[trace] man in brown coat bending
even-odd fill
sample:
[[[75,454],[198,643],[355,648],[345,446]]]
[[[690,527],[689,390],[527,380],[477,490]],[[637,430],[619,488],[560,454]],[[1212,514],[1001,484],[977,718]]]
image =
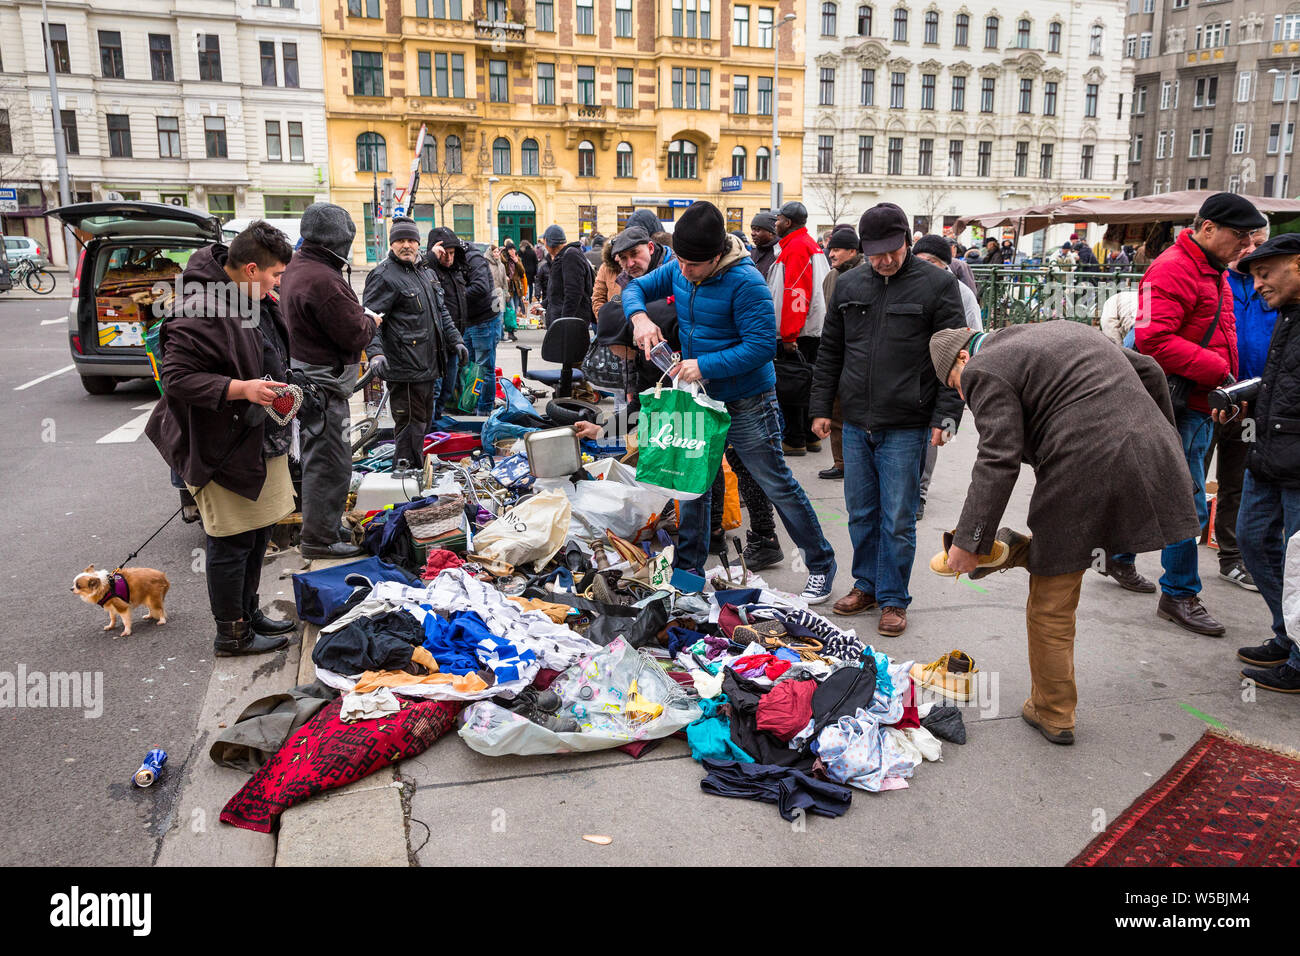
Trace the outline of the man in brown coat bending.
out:
[[[978,566],[978,556],[992,552],[996,530],[1024,461],[1034,468],[1036,480],[1027,517],[1032,539],[1003,527],[995,537],[1011,549],[1003,567],[1024,566],[1031,575],[1026,611],[1032,694],[1022,708],[1022,717],[1053,743],[1072,744],[1077,696],[1074,674],[1075,618],[1083,572],[1110,553],[1151,551],[1198,534],[1191,484],[1163,373],[1153,359],[1115,346],[1091,328],[1067,321],[1053,321],[976,334],[965,328],[939,331],[929,344],[937,377],[960,392],[974,416],[981,440],[966,499],[946,560],[950,570],[976,578],[992,571]]]

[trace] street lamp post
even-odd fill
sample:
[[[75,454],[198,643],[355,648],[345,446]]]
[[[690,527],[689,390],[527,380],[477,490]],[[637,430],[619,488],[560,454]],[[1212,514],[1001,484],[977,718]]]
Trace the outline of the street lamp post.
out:
[[[1291,82],[1296,73],[1295,61],[1292,61],[1285,72],[1283,95],[1284,109],[1279,136],[1279,146],[1273,193],[1273,198],[1284,198],[1284,180],[1285,160],[1288,144],[1287,129],[1289,121],[1289,108],[1291,100]],[[1268,70],[1270,74],[1278,74],[1284,72],[1275,68]]]
[[[488,178],[488,206],[487,213],[488,245],[494,245],[493,208],[494,210],[493,193],[493,186],[501,180],[497,177],[493,176]]]
[[[772,96],[772,155],[769,176],[771,183],[771,194],[770,209],[774,214],[779,207],[780,142],[779,125],[779,31],[780,27],[797,19],[796,14],[790,13],[785,15],[772,29],[772,36],[774,51],[774,66]]]
[[[62,123],[54,57],[46,1],[42,0],[42,12],[45,38],[45,57],[50,88],[56,163],[60,205],[68,206],[71,202],[65,135]],[[70,280],[75,282],[76,260],[73,253],[74,245],[71,228],[64,225],[62,232],[67,268]]]

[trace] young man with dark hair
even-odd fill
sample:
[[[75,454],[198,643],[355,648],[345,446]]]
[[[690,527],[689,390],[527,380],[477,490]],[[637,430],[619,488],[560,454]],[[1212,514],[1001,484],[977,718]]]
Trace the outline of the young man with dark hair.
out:
[[[293,253],[286,236],[263,221],[256,221],[232,241],[229,248],[217,243],[193,253],[183,273],[185,296],[160,329],[162,395],[146,427],[146,434],[170,466],[182,476],[198,504],[207,536],[206,581],[218,633],[213,646],[218,657],[262,653],[285,647],[293,622],[269,620],[259,608],[258,585],[271,526],[294,510],[294,494],[288,466],[289,428],[275,423],[265,412],[286,381],[289,361],[288,338],[273,293]]]

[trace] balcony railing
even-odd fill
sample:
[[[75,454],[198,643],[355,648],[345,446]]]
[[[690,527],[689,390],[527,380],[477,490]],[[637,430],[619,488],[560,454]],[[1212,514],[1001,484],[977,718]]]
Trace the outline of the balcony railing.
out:
[[[516,43],[523,43],[526,39],[526,26],[522,24],[504,21],[475,20],[475,39],[495,42]]]

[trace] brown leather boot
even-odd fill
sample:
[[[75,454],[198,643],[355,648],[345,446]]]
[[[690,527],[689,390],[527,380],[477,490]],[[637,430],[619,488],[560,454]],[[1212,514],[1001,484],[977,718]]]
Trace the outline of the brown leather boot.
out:
[[[878,633],[885,636],[899,636],[906,630],[906,609],[895,607],[883,607],[881,616],[878,626]]]
[[[1105,569],[1099,572],[1104,576],[1112,578],[1123,588],[1138,593],[1154,593],[1157,589],[1155,584],[1136,571],[1135,565],[1130,563],[1118,563],[1107,558]]]
[[[834,604],[832,608],[833,613],[846,616],[859,614],[876,608],[878,604],[875,596],[855,587],[849,593]]]
[[[1175,598],[1162,592],[1158,605],[1158,617],[1172,622],[1192,632],[1213,637],[1222,637],[1226,630],[1224,626],[1211,616],[1202,602],[1195,595],[1184,598]]]

